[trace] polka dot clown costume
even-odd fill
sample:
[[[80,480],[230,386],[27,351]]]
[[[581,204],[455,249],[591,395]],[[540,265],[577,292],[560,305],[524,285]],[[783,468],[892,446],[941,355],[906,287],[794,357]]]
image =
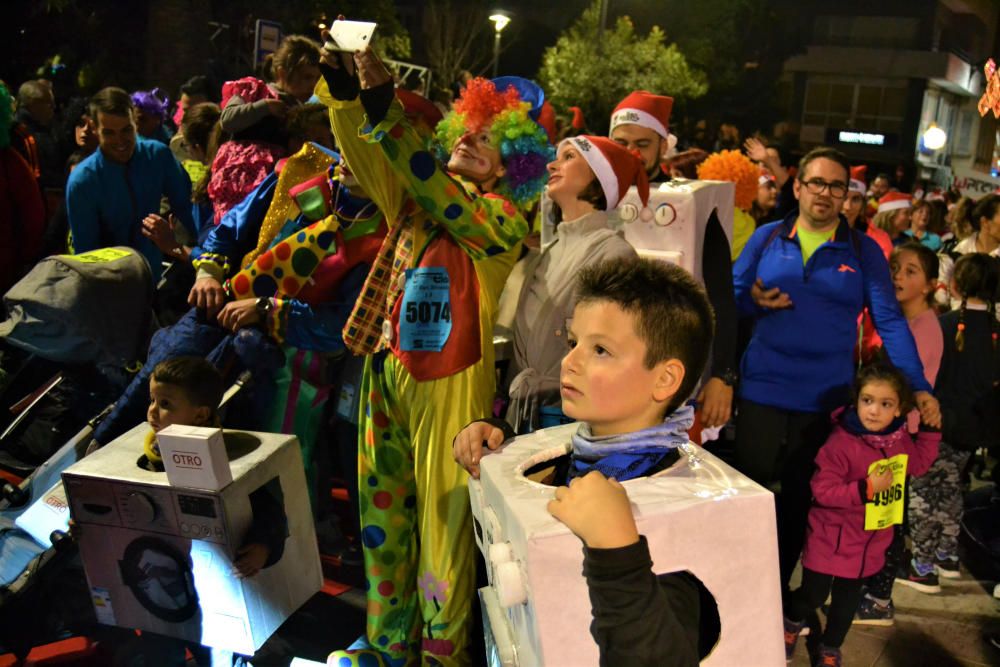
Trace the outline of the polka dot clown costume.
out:
[[[362,534],[368,590],[366,638],[348,650],[330,654],[328,665],[466,665],[474,582],[474,541],[465,472],[452,460],[451,441],[464,425],[490,412],[495,391],[493,333],[500,293],[518,255],[529,226],[523,212],[541,193],[552,150],[544,130],[533,120],[543,102],[542,90],[529,81],[512,77],[494,82],[475,78],[433,134],[420,132],[405,117],[398,99],[380,108],[374,98],[391,93],[391,83],[359,93],[322,80],[316,93],[330,106],[333,131],[358,180],[386,214],[391,227],[343,334],[353,352],[366,355],[359,420],[359,479]],[[444,170],[440,162],[468,132],[487,133],[501,157],[502,175],[489,192]]]
[[[307,143],[298,153],[283,162],[279,173],[266,179],[263,186],[276,181],[263,219],[242,215],[242,205],[231,211],[225,222],[214,229],[193,261],[199,277],[209,276],[222,283],[230,300],[256,299],[264,332],[281,346],[286,362],[275,374],[275,398],[260,416],[262,429],[274,432],[293,433],[299,438],[311,499],[315,502],[315,447],[323,423],[321,407],[331,389],[322,356],[343,349],[340,329],[365,274],[376,255],[387,230],[384,217],[371,201],[354,199],[332,176],[335,157],[315,144]],[[242,238],[253,244],[248,253]]]

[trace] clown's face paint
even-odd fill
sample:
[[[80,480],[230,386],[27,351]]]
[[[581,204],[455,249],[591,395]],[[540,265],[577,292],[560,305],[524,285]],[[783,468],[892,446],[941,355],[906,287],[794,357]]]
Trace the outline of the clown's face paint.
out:
[[[491,145],[491,138],[488,128],[476,133],[467,132],[460,137],[453,150],[448,163],[448,170],[458,175],[480,184],[487,184],[504,175],[505,171],[502,164],[499,150]]]

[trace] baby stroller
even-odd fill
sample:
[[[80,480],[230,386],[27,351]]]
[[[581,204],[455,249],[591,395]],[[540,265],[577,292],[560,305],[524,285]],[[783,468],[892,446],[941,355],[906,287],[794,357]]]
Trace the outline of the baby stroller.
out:
[[[5,321],[0,322],[0,466],[0,640],[0,647],[23,657],[33,645],[69,631],[66,619],[85,621],[92,616],[87,590],[71,541],[63,539],[68,517],[64,500],[60,502],[59,476],[63,469],[82,457],[94,428],[108,412],[109,404],[120,394],[145,351],[152,325],[152,289],[150,269],[142,255],[128,248],[109,248],[75,256],[53,256],[43,260],[4,296]]]
[[[153,326],[151,273],[144,257],[130,248],[107,248],[76,256],[56,255],[42,260],[4,296],[6,319],[0,323],[0,399],[5,409],[0,412],[0,470],[7,471],[8,480],[26,477],[35,467],[45,461],[100,411],[119,396],[142,361]]]

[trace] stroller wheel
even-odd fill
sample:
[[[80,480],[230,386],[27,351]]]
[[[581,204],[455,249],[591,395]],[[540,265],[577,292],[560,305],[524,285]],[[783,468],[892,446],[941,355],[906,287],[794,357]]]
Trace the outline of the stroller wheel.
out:
[[[13,508],[22,506],[28,501],[29,497],[27,493],[19,487],[6,481],[0,488],[0,497],[8,502],[9,506]]]

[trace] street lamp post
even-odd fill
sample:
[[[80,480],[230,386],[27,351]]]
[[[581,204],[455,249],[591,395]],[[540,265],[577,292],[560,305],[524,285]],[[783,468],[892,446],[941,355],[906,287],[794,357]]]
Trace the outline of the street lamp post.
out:
[[[495,33],[493,56],[493,78],[498,77],[498,67],[501,43],[501,31],[509,24],[511,19],[508,13],[502,10],[495,10],[490,15],[488,19],[494,23]]]

